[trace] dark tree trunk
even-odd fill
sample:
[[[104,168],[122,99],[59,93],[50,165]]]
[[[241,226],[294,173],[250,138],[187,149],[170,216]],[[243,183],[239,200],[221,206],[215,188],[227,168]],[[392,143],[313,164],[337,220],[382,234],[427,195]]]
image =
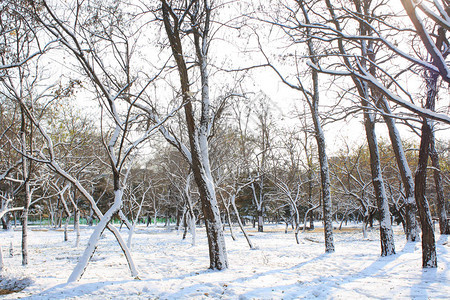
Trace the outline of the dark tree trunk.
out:
[[[2,229],[7,230],[10,228],[10,214],[8,213],[6,213],[1,220],[2,222]]]
[[[310,230],[314,230],[315,226],[314,225],[314,213],[312,212],[309,218],[309,222],[310,226],[309,225]],[[309,206],[312,207],[312,206],[313,205]]]
[[[422,233],[422,264],[423,268],[437,268],[437,262],[434,231],[432,219],[428,201],[426,198],[426,183],[428,160],[430,152],[430,144],[433,133],[431,120],[424,118],[422,124],[422,131],[418,164],[415,176],[415,194],[417,206],[418,207]],[[438,74],[432,73],[426,80],[428,91],[427,93],[426,108],[434,110],[434,105],[436,93]]]

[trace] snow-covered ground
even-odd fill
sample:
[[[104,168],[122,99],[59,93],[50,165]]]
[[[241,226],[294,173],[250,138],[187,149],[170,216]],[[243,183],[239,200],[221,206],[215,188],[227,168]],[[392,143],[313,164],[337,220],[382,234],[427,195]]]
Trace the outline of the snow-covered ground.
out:
[[[360,230],[335,231],[336,253],[324,255],[323,232],[307,232],[300,235],[300,245],[296,244],[292,233],[284,234],[284,226],[269,225],[265,227],[266,232],[260,234],[251,228],[247,228],[257,249],[250,251],[242,234],[237,234],[237,241],[233,241],[227,230],[226,239],[230,269],[223,271],[207,270],[209,263],[206,239],[204,229],[198,228],[196,246],[191,246],[190,235],[183,241],[181,232],[164,228],[139,227],[133,238],[133,256],[140,272],[139,279],[131,278],[125,259],[111,233],[105,232],[97,250],[82,279],[78,283],[65,284],[93,229],[82,227],[82,241],[78,249],[74,248],[75,233],[70,232],[70,242],[63,242],[63,232],[54,230],[44,231],[30,231],[29,237],[30,261],[27,267],[21,267],[20,244],[20,231],[0,231],[0,240],[3,250],[5,269],[0,275],[0,289],[15,280],[31,279],[33,283],[20,292],[1,296],[7,299],[25,298],[32,299],[226,299],[363,299],[367,298],[386,299],[450,299],[450,246],[447,236],[437,236],[438,268],[423,270],[421,266],[421,242],[406,244],[400,227],[395,228],[397,254],[389,257],[381,257],[377,230],[369,231],[369,238],[364,240]],[[13,244],[14,256],[10,258],[9,251],[11,240]],[[126,229],[121,230],[125,239],[128,233]]]

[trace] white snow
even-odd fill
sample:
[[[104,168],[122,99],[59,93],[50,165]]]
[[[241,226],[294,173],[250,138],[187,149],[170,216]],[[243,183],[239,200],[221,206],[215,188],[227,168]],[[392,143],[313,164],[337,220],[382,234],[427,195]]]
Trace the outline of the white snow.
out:
[[[368,232],[368,239],[364,239],[360,230],[360,224],[353,224],[342,231],[334,230],[336,252],[332,254],[323,254],[323,232],[306,232],[299,235],[300,245],[296,244],[293,233],[284,234],[284,225],[265,225],[265,232],[261,233],[250,227],[246,227],[257,249],[250,250],[242,233],[237,233],[237,241],[232,241],[228,229],[225,233],[230,268],[224,271],[208,271],[209,261],[205,228],[198,228],[197,245],[192,247],[189,236],[182,241],[182,233],[160,227],[137,226],[134,237],[133,257],[139,271],[139,280],[130,277],[126,260],[114,237],[109,231],[105,231],[99,242],[97,251],[80,281],[68,284],[66,282],[84,249],[94,229],[82,226],[80,248],[74,249],[75,232],[70,232],[68,243],[63,241],[64,231],[29,231],[29,264],[26,268],[21,265],[20,246],[20,231],[0,231],[0,242],[3,247],[5,268],[0,274],[0,291],[3,283],[31,278],[32,284],[20,292],[2,296],[5,300],[27,297],[31,299],[155,299],[296,299],[300,298],[339,299],[364,299],[368,298],[397,299],[447,299],[450,294],[449,278],[450,248],[447,236],[437,236],[438,269],[422,269],[420,242],[407,244],[400,227],[394,226],[397,254],[380,258],[379,234],[376,226]],[[12,240],[14,247],[14,257],[9,256],[9,245]],[[122,235],[126,235],[128,230],[122,227]]]

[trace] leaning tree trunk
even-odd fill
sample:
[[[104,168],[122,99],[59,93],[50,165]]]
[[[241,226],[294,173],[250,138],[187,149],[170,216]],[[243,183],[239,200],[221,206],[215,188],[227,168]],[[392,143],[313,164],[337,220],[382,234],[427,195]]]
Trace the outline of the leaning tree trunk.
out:
[[[244,234],[244,238],[245,237],[250,248],[250,249],[254,249],[254,247],[251,241],[244,228],[244,226],[241,220],[241,218],[238,210],[236,206],[235,201],[236,195],[232,195],[231,198],[231,204],[237,218],[238,223],[242,233]]]
[[[405,191],[405,222],[406,220],[405,232],[407,241],[416,241],[419,237],[418,225],[416,220],[417,208],[414,197],[414,179],[408,164],[399,133],[395,123],[395,119],[391,117],[391,111],[387,100],[382,96],[376,105],[383,110],[387,114],[383,114],[383,117],[388,129],[392,147],[394,152],[400,174]]]
[[[435,185],[436,192],[438,213],[439,219],[440,234],[444,234],[446,235],[450,234],[450,224],[449,220],[447,216],[447,210],[446,208],[447,202],[445,198],[442,180],[439,158],[435,145],[435,137],[433,131],[430,141],[430,156],[433,168],[433,173]]]

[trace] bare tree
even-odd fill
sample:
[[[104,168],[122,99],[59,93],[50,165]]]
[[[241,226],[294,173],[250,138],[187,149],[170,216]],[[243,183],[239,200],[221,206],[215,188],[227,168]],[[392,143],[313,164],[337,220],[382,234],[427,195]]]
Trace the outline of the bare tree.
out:
[[[215,116],[211,116],[211,101],[209,88],[208,57],[208,51],[210,43],[210,31],[212,23],[212,4],[207,0],[176,1],[170,2],[162,0],[162,14],[164,26],[178,70],[189,140],[190,150],[189,154],[183,153],[189,158],[201,200],[203,214],[205,218],[209,249],[210,268],[220,270],[228,267],[225,243],[219,210],[210,166],[208,142]],[[189,73],[189,68],[185,58],[189,51],[183,47],[183,36],[192,36],[191,45],[194,49],[195,65],[198,69],[201,82],[200,89],[200,120],[196,120],[196,115],[194,107],[195,96],[196,92],[191,90],[192,79]]]

